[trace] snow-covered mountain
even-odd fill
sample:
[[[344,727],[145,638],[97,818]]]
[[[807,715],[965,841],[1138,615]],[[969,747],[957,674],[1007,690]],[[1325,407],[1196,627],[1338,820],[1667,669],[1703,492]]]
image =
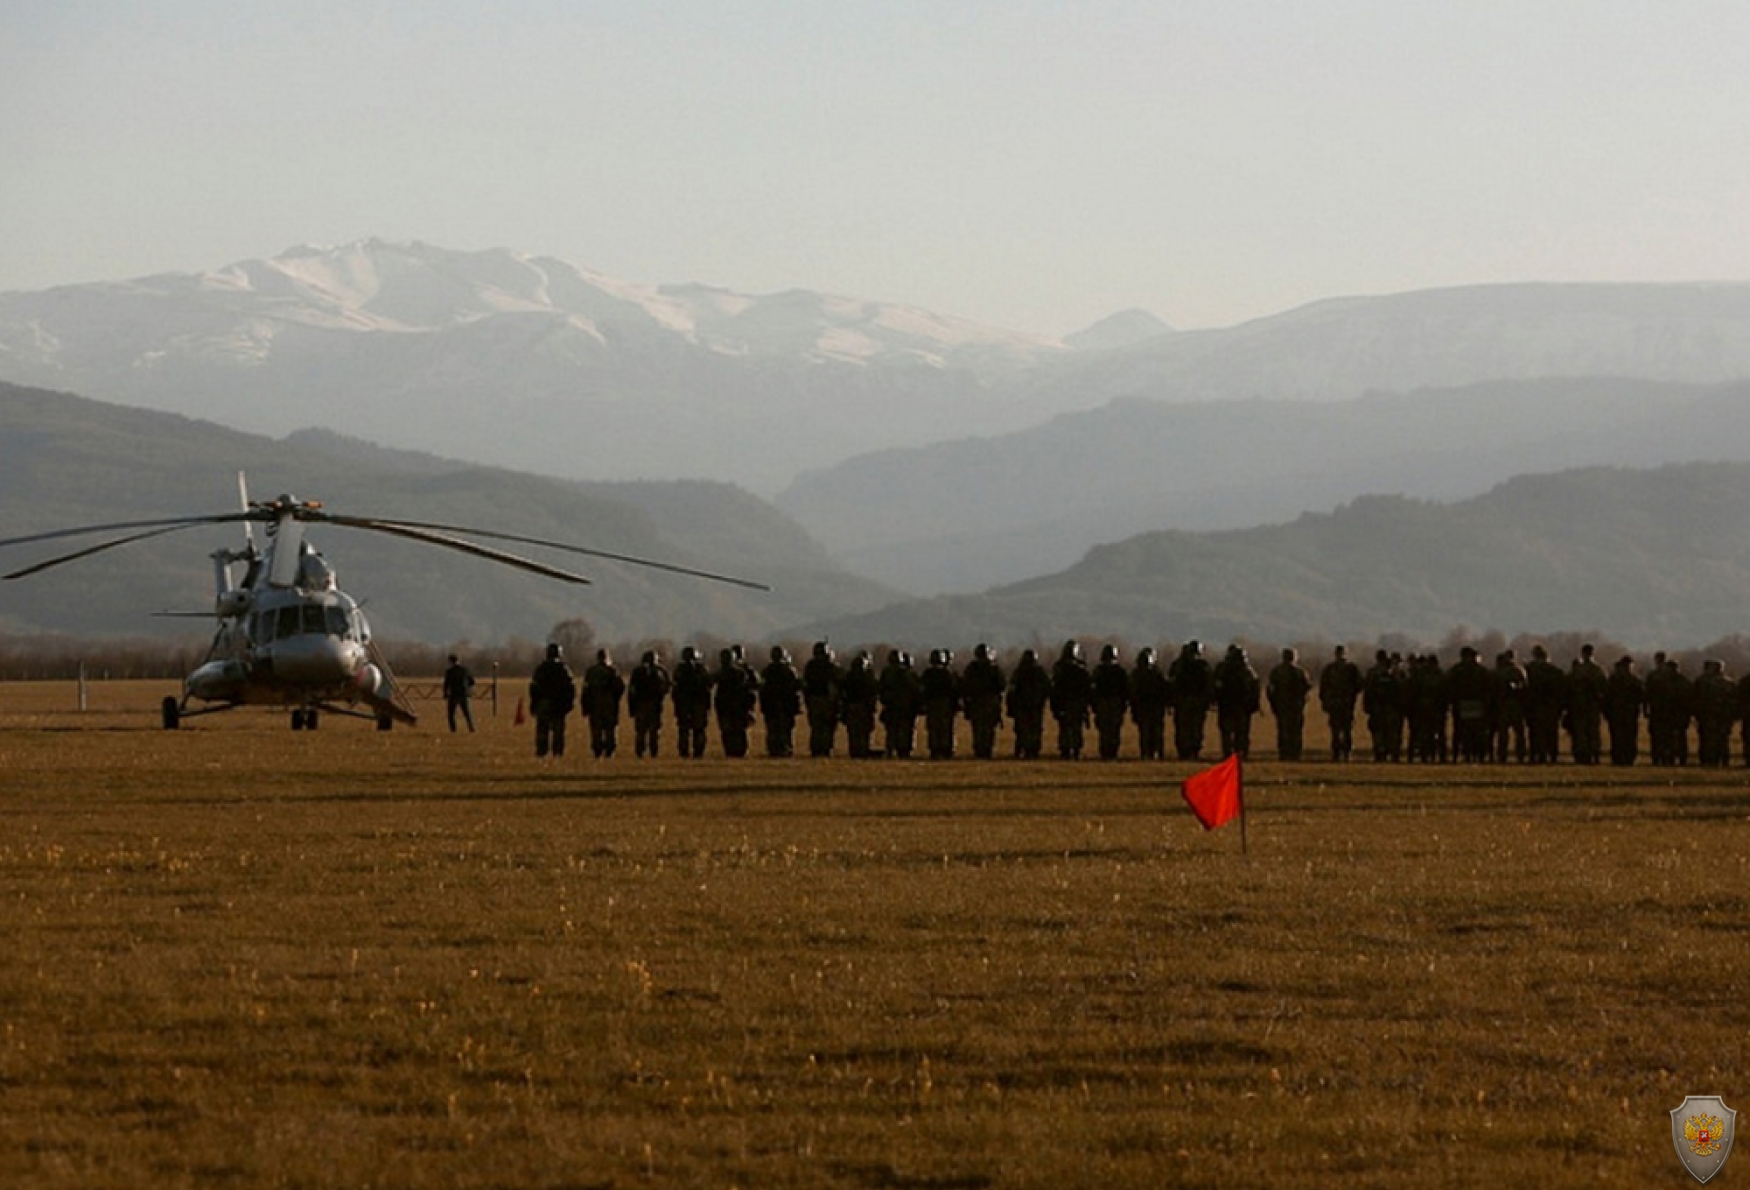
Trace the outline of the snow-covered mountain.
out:
[[[802,291],[755,296],[700,285],[650,286],[618,280],[553,259],[501,250],[467,252],[371,240],[333,248],[304,247],[206,272],[0,294],[0,378],[64,389],[277,434],[317,424],[408,447],[576,477],[706,476],[775,490],[795,471],[873,446],[921,443],[942,435],[1025,425],[1054,408],[1023,409],[995,397],[998,381],[1070,350],[1064,344],[898,306]]]

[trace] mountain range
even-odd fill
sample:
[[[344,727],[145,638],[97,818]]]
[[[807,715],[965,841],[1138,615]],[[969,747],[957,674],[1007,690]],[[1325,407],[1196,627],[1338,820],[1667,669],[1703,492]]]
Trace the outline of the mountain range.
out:
[[[1745,630],[1744,592],[1750,589],[1750,463],[1672,465],[1653,469],[1591,468],[1515,478],[1469,500],[1446,504],[1395,496],[1364,496],[1325,514],[1306,514],[1285,523],[1217,533],[1155,532],[1096,548],[1064,571],[970,595],[902,602],[876,612],[832,619],[810,628],[839,640],[908,642],[920,647],[981,641],[1011,645],[1046,644],[1077,636],[1119,638],[1138,645],[1160,641],[1369,641],[1390,633],[1434,643],[1457,627],[1505,634],[1594,631],[1636,647],[1702,645]]]

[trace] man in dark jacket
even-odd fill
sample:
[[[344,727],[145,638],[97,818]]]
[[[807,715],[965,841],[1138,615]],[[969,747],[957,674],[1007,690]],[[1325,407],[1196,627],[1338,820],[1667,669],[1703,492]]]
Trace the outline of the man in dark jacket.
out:
[[[997,662],[991,657],[988,645],[981,643],[975,647],[973,659],[960,675],[962,706],[971,728],[974,757],[981,759],[991,759],[994,754],[996,735],[1003,716],[1003,695],[1006,688],[1005,676]]]
[[[1175,723],[1175,750],[1180,760],[1196,760],[1201,758],[1204,741],[1208,711],[1213,694],[1213,676],[1211,664],[1203,655],[1200,642],[1192,640],[1185,643],[1169,668],[1168,675],[1172,689],[1173,712]]]
[[[614,665],[607,649],[598,650],[596,662],[584,672],[581,712],[589,722],[592,753],[598,759],[612,757],[617,749],[617,731],[625,682]]]
[[[801,680],[786,650],[781,646],[772,646],[770,660],[762,672],[759,693],[759,705],[765,728],[766,750],[768,756],[780,758],[794,756],[794,726],[801,712]]]
[[[1050,707],[1057,726],[1058,755],[1064,759],[1079,759],[1084,745],[1084,734],[1091,708],[1091,677],[1076,641],[1071,640],[1064,643],[1051,672]]]
[[[537,758],[564,756],[566,723],[576,701],[576,686],[573,674],[564,660],[561,646],[556,643],[548,643],[545,658],[534,670],[528,689],[529,704],[535,723],[535,750]]]
[[[819,758],[831,756],[834,747],[841,711],[840,705],[842,674],[827,641],[817,641],[813,646],[811,655],[802,672],[802,696],[809,727],[809,755]]]
[[[909,759],[914,749],[916,721],[922,709],[922,691],[920,678],[913,668],[909,654],[896,648],[889,651],[878,682],[885,751],[891,756],[901,759]]]
[[[1355,708],[1363,689],[1363,679],[1359,667],[1347,657],[1346,646],[1336,645],[1331,661],[1324,666],[1319,676],[1319,699],[1321,708],[1327,718],[1331,740],[1332,760],[1347,761],[1352,757]]]
[[[676,718],[680,756],[699,759],[704,753],[712,700],[712,678],[694,647],[685,646],[673,675],[671,696]]]
[[[1159,667],[1154,648],[1141,649],[1130,675],[1129,701],[1132,719],[1138,729],[1140,757],[1146,760],[1160,760],[1165,758],[1165,722],[1171,703],[1171,686],[1166,675]]]
[[[955,751],[955,726],[959,708],[959,682],[951,667],[951,652],[945,648],[931,651],[930,663],[920,678],[922,705],[925,721],[928,752],[931,759],[950,759]]]
[[[1039,662],[1035,650],[1027,649],[1023,653],[1009,682],[1006,707],[1015,732],[1015,756],[1020,759],[1037,759],[1042,753],[1044,721],[1051,694],[1051,676]]]
[[[1278,758],[1284,761],[1297,762],[1302,760],[1306,704],[1311,690],[1311,680],[1305,669],[1299,664],[1296,649],[1283,648],[1278,666],[1273,667],[1267,680],[1267,699],[1277,726]]]
[[[725,757],[742,758],[748,754],[749,730],[755,720],[759,681],[758,676],[739,654],[739,646],[720,650],[718,668],[713,677],[713,706]]]
[[[1116,759],[1121,748],[1122,730],[1129,703],[1130,684],[1129,675],[1121,664],[1116,645],[1108,644],[1102,647],[1101,658],[1091,674],[1091,702],[1100,758],[1104,760]]]
[[[1231,644],[1221,663],[1214,670],[1212,680],[1223,759],[1237,754],[1243,759],[1249,755],[1249,742],[1252,719],[1261,709],[1261,682],[1240,644]]]
[[[655,758],[658,754],[664,703],[671,689],[670,675],[654,650],[644,652],[640,663],[634,670],[628,682],[627,708],[634,724],[636,756]]]

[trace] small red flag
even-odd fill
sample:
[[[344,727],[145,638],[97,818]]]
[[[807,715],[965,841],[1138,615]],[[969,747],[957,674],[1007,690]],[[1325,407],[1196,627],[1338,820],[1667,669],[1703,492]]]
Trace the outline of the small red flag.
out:
[[[1206,830],[1213,830],[1242,814],[1242,788],[1240,756],[1236,753],[1220,763],[1185,780],[1182,785],[1182,796]]]

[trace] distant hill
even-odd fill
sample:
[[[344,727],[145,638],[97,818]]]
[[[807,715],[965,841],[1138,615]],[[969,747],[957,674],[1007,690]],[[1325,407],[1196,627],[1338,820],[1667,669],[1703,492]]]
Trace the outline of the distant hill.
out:
[[[582,615],[608,640],[682,636],[696,631],[761,638],[797,622],[877,606],[893,596],[875,584],[846,575],[793,522],[747,492],[718,482],[575,484],[397,451],[323,432],[276,441],[181,417],[115,406],[67,395],[0,384],[0,538],[75,525],[235,509],[237,471],[243,470],[257,499],[287,492],[353,514],[409,517],[513,532],[758,579],[776,588],[768,595],[635,567],[528,549],[527,553],[588,574],[596,584],[580,589],[445,551],[335,527],[312,531],[312,540],[336,566],[343,588],[366,602],[375,627],[383,636],[432,642],[540,639],[559,620]],[[236,543],[240,529],[214,526],[126,546],[27,579],[0,584],[0,631],[56,630],[82,634],[189,633],[191,621],[150,619],[159,610],[206,610],[212,600],[211,550]],[[102,539],[4,550],[5,570]]]
[[[1750,463],[1674,465],[1647,470],[1592,468],[1516,478],[1468,501],[1441,504],[1395,496],[1372,496],[1283,524],[1226,532],[1145,534],[1093,549],[1080,562],[1058,573],[970,595],[900,603],[867,615],[832,618],[818,627],[838,640],[961,644],[979,639],[1014,645],[1078,635],[1117,635],[1140,643],[1162,639],[1370,639],[1391,632],[1434,641],[1456,626],[1518,633],[1595,629],[1632,646],[1691,645],[1750,629]]]
[[[1645,466],[1695,460],[1750,460],[1750,382],[1709,385],[1608,378],[1505,381],[1328,402],[1257,400],[1177,403],[1129,398],[1013,434],[873,453],[801,477],[776,501],[853,569],[914,593],[968,593],[1067,567],[1093,546],[1153,530],[1239,528],[1326,510],[1362,495],[1394,493],[1445,500],[1475,495],[1512,476],[1592,464]]]
[[[1108,316],[1080,331],[1065,337],[1065,344],[1079,351],[1102,351],[1128,347],[1160,335],[1172,333],[1172,328],[1148,311],[1132,308]]]

